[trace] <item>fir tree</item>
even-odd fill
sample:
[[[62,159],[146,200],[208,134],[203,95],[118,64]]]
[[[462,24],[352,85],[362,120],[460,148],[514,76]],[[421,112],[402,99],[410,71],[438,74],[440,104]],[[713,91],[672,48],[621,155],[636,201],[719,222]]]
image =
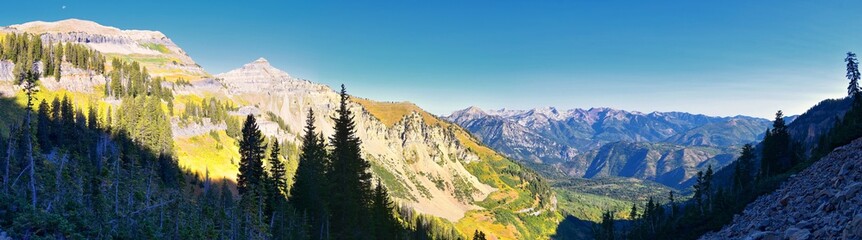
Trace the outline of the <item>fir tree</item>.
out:
[[[308,216],[311,227],[311,234],[313,239],[326,239],[328,235],[326,229],[328,214],[328,203],[324,197],[324,192],[328,187],[325,172],[327,167],[325,150],[323,141],[316,132],[314,124],[315,118],[313,110],[309,108],[298,165],[294,179],[294,184],[291,190],[291,202],[301,214]]]
[[[784,120],[782,111],[780,109],[776,114],[772,129],[768,131],[768,133],[763,141],[763,148],[761,164],[761,171],[763,176],[769,177],[782,172],[788,168],[793,164],[792,155],[790,151],[790,137]]]
[[[338,115],[335,119],[334,134],[330,139],[333,149],[331,157],[332,166],[329,178],[332,182],[331,198],[332,222],[332,237],[341,239],[348,238],[360,238],[368,234],[363,230],[368,228],[367,214],[371,200],[371,175],[369,171],[370,165],[360,154],[360,141],[355,134],[355,125],[352,113],[348,107],[349,96],[342,84],[340,95],[341,100],[337,111]]]
[[[51,129],[52,123],[50,117],[50,109],[48,103],[43,99],[40,103],[37,112],[37,140],[41,149],[46,152],[52,148],[51,137]]]
[[[254,239],[266,239],[269,231],[265,222],[265,215],[267,194],[266,183],[266,174],[263,167],[263,160],[266,148],[263,136],[259,129],[255,119],[253,115],[248,115],[244,123],[242,131],[242,137],[239,144],[239,151],[241,155],[237,187],[241,198],[240,203],[243,215],[243,238]]]
[[[751,176],[753,162],[755,157],[754,152],[753,146],[750,144],[745,144],[741,152],[741,156],[737,160],[734,171],[734,189],[738,192],[744,192],[748,190],[753,180]]]
[[[693,187],[694,189],[694,193],[692,197],[692,201],[693,200],[695,205],[698,209],[700,214],[703,215],[704,211],[703,205],[704,185],[705,181],[704,180],[704,176],[702,171],[698,171],[697,173],[696,182]]]
[[[485,240],[487,239],[485,233],[481,231],[477,230],[475,230],[472,239],[475,240]]]
[[[38,200],[37,196],[36,183],[36,162],[34,157],[32,140],[31,119],[31,114],[35,99],[35,95],[38,91],[38,87],[36,83],[39,75],[31,71],[27,71],[23,84],[23,90],[27,96],[26,111],[25,119],[22,128],[27,157],[30,181],[29,180],[30,194],[32,207],[36,209]]]
[[[278,195],[283,195],[287,191],[286,172],[285,164],[281,161],[280,156],[281,148],[277,139],[273,141],[269,159],[270,173],[272,180],[272,185],[273,189],[277,190]]]
[[[372,214],[375,234],[377,239],[399,239],[399,224],[393,214],[395,213],[393,203],[390,199],[386,188],[385,188],[378,178],[374,191],[373,198]]]
[[[848,52],[845,59],[847,72],[846,76],[849,81],[848,92],[849,97],[856,97],[860,92],[859,80],[860,78],[860,73],[858,69],[858,61],[856,57],[856,54],[852,52]]]
[[[237,178],[238,179],[237,188],[241,196],[246,193],[251,189],[261,185],[263,180],[264,172],[262,159],[263,160],[265,148],[263,135],[260,131],[253,115],[248,115],[244,123],[242,130],[242,137],[239,142],[240,161],[239,172]]]
[[[98,118],[97,113],[94,107],[91,106],[88,110],[87,123],[87,127],[90,129],[96,129],[99,127],[98,122]]]
[[[615,239],[615,228],[614,223],[613,212],[608,210],[602,214],[602,219],[599,225],[597,230],[595,232],[595,238],[598,240],[611,240]]]

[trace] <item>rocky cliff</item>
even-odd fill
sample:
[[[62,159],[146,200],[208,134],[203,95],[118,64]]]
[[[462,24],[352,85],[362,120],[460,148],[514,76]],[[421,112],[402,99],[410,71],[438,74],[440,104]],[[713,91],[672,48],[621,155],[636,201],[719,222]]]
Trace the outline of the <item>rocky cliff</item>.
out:
[[[366,158],[372,162],[375,172],[393,192],[393,194],[421,212],[434,214],[453,221],[460,219],[466,211],[480,208],[472,203],[483,200],[495,189],[481,182],[463,166],[480,158],[461,144],[452,131],[438,124],[428,123],[417,111],[405,115],[389,126],[370,113],[361,105],[354,102],[349,107],[354,112],[358,136],[362,141],[362,151]],[[261,58],[232,71],[214,75],[223,88],[189,87],[178,89],[178,94],[212,95],[225,97],[242,106],[237,114],[253,114],[262,116],[269,111],[282,118],[287,129],[280,129],[276,124],[266,120],[261,121],[261,129],[266,135],[279,137],[283,140],[297,144],[310,108],[315,112],[318,128],[327,136],[332,134],[334,113],[339,101],[339,95],[327,86],[295,77],[270,65],[266,59]]]
[[[44,43],[77,43],[84,44],[110,57],[116,57],[128,60],[138,60],[141,64],[149,69],[151,74],[171,78],[200,78],[208,74],[188,56],[185,51],[178,46],[170,39],[161,32],[144,30],[121,30],[117,28],[105,26],[90,21],[75,19],[68,19],[55,22],[49,22],[37,21],[0,28],[0,32],[27,33],[40,35]]]
[[[770,194],[762,196],[747,206],[743,213],[734,217],[733,222],[718,232],[706,234],[700,239],[862,239],[862,139],[858,139],[850,144],[837,148],[831,153],[798,174],[792,176],[777,190]]]

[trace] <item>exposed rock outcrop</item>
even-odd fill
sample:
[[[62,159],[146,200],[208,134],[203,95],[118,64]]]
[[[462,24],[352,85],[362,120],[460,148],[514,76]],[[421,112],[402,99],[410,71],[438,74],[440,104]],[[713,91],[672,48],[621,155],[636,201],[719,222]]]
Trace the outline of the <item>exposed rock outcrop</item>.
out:
[[[55,22],[49,22],[37,21],[0,28],[0,32],[27,33],[40,35],[44,43],[77,43],[86,45],[104,54],[110,54],[123,55],[132,59],[141,58],[149,61],[139,61],[149,69],[151,74],[158,76],[204,76],[209,75],[188,56],[186,52],[174,43],[161,32],[144,30],[122,30],[117,28],[106,26],[90,21],[75,19],[68,19]]]
[[[481,182],[466,169],[464,164],[478,160],[478,156],[462,145],[451,130],[442,126],[427,123],[417,112],[404,116],[392,125],[387,125],[364,109],[362,105],[351,102],[348,106],[354,114],[358,136],[362,141],[362,152],[375,168],[375,173],[381,178],[394,195],[420,212],[429,213],[454,221],[460,219],[466,211],[478,208],[473,202],[483,200],[495,189]],[[261,122],[261,131],[270,136],[276,136],[290,142],[299,143],[299,136],[304,126],[309,107],[315,111],[317,128],[325,135],[332,135],[334,123],[332,119],[341,97],[327,86],[296,78],[270,65],[266,59],[260,58],[237,69],[216,75],[216,81],[224,87],[211,83],[202,88],[192,87],[182,87],[176,92],[184,94],[222,95],[244,105],[235,114],[263,115],[269,112],[282,117],[288,132],[281,135],[266,127],[266,122]]]
[[[747,206],[743,213],[734,217],[733,222],[719,231],[705,235],[700,239],[862,239],[862,139],[858,139],[850,144],[838,148],[828,155],[801,172],[791,177],[778,189],[772,193],[761,197]]]

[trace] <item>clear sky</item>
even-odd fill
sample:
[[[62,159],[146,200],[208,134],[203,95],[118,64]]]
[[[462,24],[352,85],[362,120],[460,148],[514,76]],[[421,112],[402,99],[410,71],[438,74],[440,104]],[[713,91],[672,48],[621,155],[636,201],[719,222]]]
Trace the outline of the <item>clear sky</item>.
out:
[[[46,0],[5,2],[0,14],[0,26],[38,20],[51,21],[72,18],[91,20],[123,29],[161,30],[210,73],[222,73],[264,56],[276,67],[302,78],[335,86],[344,82],[352,95],[387,101],[411,101],[434,113],[443,114],[473,105],[483,108],[508,108],[521,109],[549,106],[560,108],[609,107],[641,111],[683,111],[725,116],[741,114],[770,118],[778,108],[798,115],[821,99],[841,97],[847,92],[843,56],[848,51],[862,51],[861,1],[663,1],[662,5],[647,1],[276,1],[94,1]]]

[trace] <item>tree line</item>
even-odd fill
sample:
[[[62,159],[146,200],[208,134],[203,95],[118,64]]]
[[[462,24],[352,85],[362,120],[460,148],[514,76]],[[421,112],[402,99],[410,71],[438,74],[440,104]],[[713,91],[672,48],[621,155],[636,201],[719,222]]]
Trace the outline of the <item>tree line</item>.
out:
[[[615,227],[612,213],[608,211],[594,234],[600,239],[694,239],[709,231],[715,231],[731,222],[734,215],[742,212],[747,204],[751,203],[758,197],[773,191],[792,174],[800,171],[836,148],[862,136],[862,99],[860,95],[858,61],[854,53],[848,52],[845,60],[847,71],[846,77],[849,81],[848,96],[853,102],[850,109],[836,121],[835,125],[821,136],[817,145],[807,147],[813,149],[811,156],[805,156],[804,146],[793,140],[788,130],[782,111],[777,111],[772,127],[765,132],[764,138],[757,149],[749,143],[742,148],[740,157],[733,163],[733,174],[727,186],[714,186],[717,182],[711,167],[705,172],[698,172],[692,198],[688,201],[677,203],[672,192],[663,204],[650,200],[644,210],[639,213],[635,204],[632,208],[631,222],[627,228]],[[758,158],[758,148],[760,164],[756,165]]]
[[[99,74],[104,74],[106,58],[100,52],[91,49],[82,44],[72,43],[65,43],[59,42],[57,43],[43,42],[41,35],[8,33],[0,38],[0,59],[10,61],[14,63],[13,74],[17,83],[21,83],[24,79],[26,72],[35,69],[36,63],[42,63],[41,67],[38,72],[44,77],[52,76],[57,80],[61,79],[62,65],[64,61],[69,63],[76,68],[93,71]]]

